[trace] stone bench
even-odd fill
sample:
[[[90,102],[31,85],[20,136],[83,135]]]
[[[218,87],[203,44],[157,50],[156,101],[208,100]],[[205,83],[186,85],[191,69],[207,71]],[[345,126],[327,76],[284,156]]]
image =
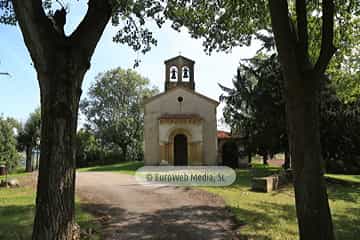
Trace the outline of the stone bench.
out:
[[[271,191],[279,189],[281,186],[286,184],[290,181],[291,177],[290,173],[285,173],[281,174],[277,174],[266,177],[253,177],[251,180],[251,188],[253,191],[266,192],[271,192]]]
[[[266,192],[270,192],[276,189],[278,189],[279,181],[279,177],[277,176],[270,176],[268,177],[256,177],[252,178],[251,184],[251,188],[253,191]]]

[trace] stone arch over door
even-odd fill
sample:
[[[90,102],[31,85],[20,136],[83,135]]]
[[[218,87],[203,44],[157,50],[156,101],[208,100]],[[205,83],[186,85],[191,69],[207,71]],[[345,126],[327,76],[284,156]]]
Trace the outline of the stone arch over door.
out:
[[[176,128],[169,131],[169,137],[168,144],[169,142],[168,149],[168,155],[169,163],[173,165],[177,164],[175,162],[176,159],[175,154],[175,137],[183,135],[186,139],[186,159],[187,165],[189,165],[191,158],[191,148],[192,134],[187,129],[181,128]]]

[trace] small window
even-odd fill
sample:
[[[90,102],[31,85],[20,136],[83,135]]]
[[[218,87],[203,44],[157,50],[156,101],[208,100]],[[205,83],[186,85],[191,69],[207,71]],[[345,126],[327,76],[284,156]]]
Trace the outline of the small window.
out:
[[[178,102],[181,102],[179,103],[183,102],[183,97],[180,96],[177,98]]]

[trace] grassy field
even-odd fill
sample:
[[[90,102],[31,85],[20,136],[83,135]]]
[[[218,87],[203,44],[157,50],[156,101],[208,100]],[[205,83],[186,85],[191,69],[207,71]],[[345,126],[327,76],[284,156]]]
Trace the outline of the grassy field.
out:
[[[326,176],[332,178],[340,180],[342,180],[354,183],[360,183],[360,175],[351,175],[335,174],[326,174]]]
[[[289,240],[298,239],[298,234],[294,201],[294,193],[291,185],[271,193],[250,192],[251,176],[266,176],[278,171],[278,167],[267,167],[259,163],[253,163],[253,170],[237,170],[237,181],[231,186],[227,187],[209,187],[203,189],[219,195],[225,200],[228,206],[235,214],[239,222],[242,226],[240,231],[244,237],[257,240]],[[335,184],[329,184],[328,189],[329,198],[337,239],[346,240],[354,240],[359,239],[360,231],[359,227],[360,225],[360,186],[346,186]],[[128,162],[112,165],[95,167],[82,169],[79,171],[107,171],[130,174],[134,174],[137,168],[143,166],[142,163],[134,162]],[[329,174],[328,177],[356,182],[360,180],[360,176],[356,175],[339,175]]]
[[[235,214],[240,224],[243,225],[240,229],[241,234],[249,239],[264,240],[276,239],[287,240],[298,239],[298,234],[294,201],[294,194],[292,186],[288,186],[278,191],[270,193],[260,193],[250,191],[250,184],[251,174],[255,174],[258,176],[271,174],[277,168],[261,168],[251,172],[248,170],[238,170],[238,174],[236,183],[229,187],[217,187],[203,188],[209,191],[219,195],[223,197],[229,207]],[[360,191],[360,187],[348,187],[340,185],[328,185],[328,191],[337,240],[338,239],[345,240],[354,240],[359,239],[360,231]],[[359,176],[352,176],[356,178]]]
[[[85,168],[81,168],[77,170],[80,172],[99,171],[107,171],[121,173],[127,174],[134,175],[136,170],[144,165],[143,162],[137,162],[133,161],[131,162],[125,162],[111,165],[97,166]]]
[[[27,173],[23,170],[19,170],[14,173],[9,174],[8,177],[11,178],[25,176]],[[0,175],[0,180],[6,179],[4,178],[7,176],[3,175],[1,177]]]
[[[230,209],[233,211],[242,227],[240,229],[241,234],[248,239],[261,240],[289,240],[298,239],[296,216],[294,202],[294,194],[292,186],[285,187],[278,191],[268,193],[250,192],[251,176],[266,176],[278,171],[278,167],[268,167],[261,164],[253,164],[254,168],[250,170],[237,170],[237,181],[233,185],[226,187],[209,187],[203,189],[219,195],[224,199]],[[18,189],[0,189],[0,239],[27,239],[31,232],[31,226],[34,208],[34,195],[30,188],[20,188]],[[360,184],[346,186],[337,184],[328,184],[328,191],[336,235],[337,239],[346,240],[354,240],[359,239],[360,233],[360,193]],[[79,172],[92,171],[108,171],[134,175],[136,170],[144,164],[140,162],[126,162],[117,164],[78,169]],[[77,220],[84,229],[90,227],[95,229],[99,226],[95,224],[91,215],[84,213],[78,206],[77,211]],[[328,174],[327,176],[333,178],[353,182],[360,182],[360,175],[340,175]]]
[[[0,188],[0,240],[26,240],[31,239],[32,226],[33,222],[35,206],[35,193],[33,187],[21,187],[17,188]],[[80,203],[76,202],[76,221],[82,229],[92,229],[98,233],[100,226],[93,216],[81,210]],[[95,234],[88,238],[82,238],[85,240],[96,240],[101,239],[99,235]],[[15,175],[18,179],[19,175]],[[15,177],[11,174],[11,178]]]

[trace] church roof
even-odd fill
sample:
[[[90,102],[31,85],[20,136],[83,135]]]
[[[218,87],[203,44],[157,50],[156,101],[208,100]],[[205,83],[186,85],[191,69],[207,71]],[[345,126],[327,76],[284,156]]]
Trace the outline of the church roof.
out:
[[[195,119],[200,120],[204,119],[199,115],[197,114],[164,114],[159,117],[160,120],[165,119]]]
[[[231,138],[231,133],[229,132],[219,130],[218,132],[217,130],[217,137],[223,139],[227,138]]]
[[[179,55],[177,56],[164,61],[165,64],[178,58],[181,58],[185,60],[190,62],[194,63],[196,62],[192,60],[181,55]]]
[[[151,102],[156,99],[166,94],[176,90],[178,89],[182,89],[186,91],[204,99],[214,104],[219,105],[219,102],[206,96],[194,91],[194,90],[181,86],[176,86],[166,91],[149,98],[147,98],[144,100],[144,104],[149,104],[147,103]]]

